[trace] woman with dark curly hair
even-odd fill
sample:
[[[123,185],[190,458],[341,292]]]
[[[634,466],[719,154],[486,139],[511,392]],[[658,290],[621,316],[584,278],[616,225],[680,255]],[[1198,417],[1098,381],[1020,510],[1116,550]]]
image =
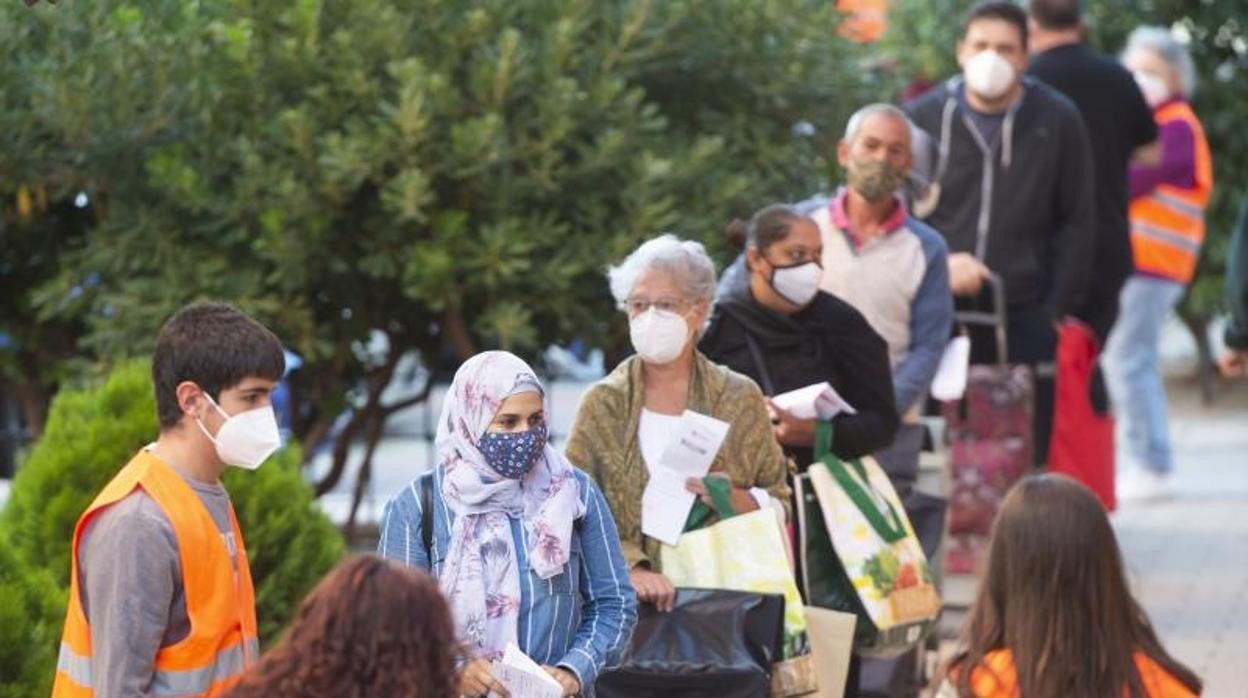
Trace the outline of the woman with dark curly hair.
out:
[[[397,565],[375,555],[361,555],[342,562],[307,595],[283,640],[249,671],[231,694],[231,698],[361,698],[377,696],[404,696],[410,698],[444,698],[455,694],[454,654],[456,650],[455,633],[449,610],[434,580],[422,572]]]

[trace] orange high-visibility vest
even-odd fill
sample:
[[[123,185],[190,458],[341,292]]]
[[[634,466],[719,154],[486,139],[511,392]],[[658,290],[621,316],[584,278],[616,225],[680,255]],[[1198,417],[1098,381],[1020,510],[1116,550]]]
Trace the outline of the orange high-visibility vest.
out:
[[[229,513],[237,549],[238,571],[236,575],[225,542],[209,512],[189,485],[172,468],[147,451],[142,451],[109,483],[79,519],[74,532],[69,603],[52,695],[56,698],[93,697],[91,632],[88,620],[83,611],[79,586],[78,555],[82,533],[93,516],[124,498],[138,486],[159,505],[172,524],[176,540],[191,631],[186,638],[157,652],[151,690],[154,695],[215,696],[226,692],[259,657],[253,586],[243,540],[232,506]]]
[[[1137,271],[1187,284],[1192,280],[1205,234],[1204,212],[1213,189],[1213,171],[1210,151],[1202,126],[1187,103],[1175,102],[1157,109],[1155,118],[1159,126],[1178,121],[1187,122],[1194,136],[1195,184],[1190,189],[1161,183],[1153,191],[1132,200],[1129,211],[1135,267]]]
[[[990,651],[985,657],[983,665],[975,669],[971,681],[971,693],[977,698],[1018,698],[1017,674],[1011,652],[1007,650]],[[1143,653],[1137,652],[1133,658],[1146,694],[1150,698],[1195,698],[1196,694],[1168,673],[1159,665]],[[956,680],[956,673],[950,677]]]

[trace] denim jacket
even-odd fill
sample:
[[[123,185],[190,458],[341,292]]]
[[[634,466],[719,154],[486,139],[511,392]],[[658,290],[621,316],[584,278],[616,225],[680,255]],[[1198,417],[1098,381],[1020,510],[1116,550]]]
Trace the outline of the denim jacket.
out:
[[[585,472],[574,470],[586,515],[574,526],[569,560],[564,572],[544,581],[529,567],[524,529],[519,519],[510,520],[519,568],[525,571],[521,579],[521,601],[517,635],[519,648],[539,664],[563,667],[573,672],[580,681],[583,695],[593,696],[593,686],[600,671],[618,662],[636,623],[636,597],[628,576],[614,520],[599,488]],[[431,550],[425,550],[422,532],[422,509],[416,481],[394,496],[385,507],[382,518],[378,553],[386,558],[439,575],[443,568],[455,515],[440,497],[443,473],[441,466],[421,477],[432,478],[432,523]]]

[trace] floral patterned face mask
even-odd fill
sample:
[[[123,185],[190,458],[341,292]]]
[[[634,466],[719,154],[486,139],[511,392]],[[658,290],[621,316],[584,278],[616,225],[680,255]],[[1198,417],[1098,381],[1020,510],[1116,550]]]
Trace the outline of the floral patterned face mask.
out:
[[[534,467],[547,442],[548,434],[546,424],[540,424],[526,431],[509,433],[489,432],[482,435],[477,445],[487,464],[500,475],[509,479],[521,479]]]

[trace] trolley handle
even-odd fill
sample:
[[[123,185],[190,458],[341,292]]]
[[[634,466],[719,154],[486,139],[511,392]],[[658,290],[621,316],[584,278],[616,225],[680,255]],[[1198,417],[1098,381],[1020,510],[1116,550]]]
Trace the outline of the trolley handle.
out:
[[[997,360],[998,364],[1003,367],[1008,363],[1008,352],[1007,333],[1008,321],[1004,282],[1000,276],[995,273],[990,273],[987,280],[991,292],[993,308],[989,311],[961,311],[955,312],[955,321],[961,325],[985,326],[994,328],[996,336]]]

